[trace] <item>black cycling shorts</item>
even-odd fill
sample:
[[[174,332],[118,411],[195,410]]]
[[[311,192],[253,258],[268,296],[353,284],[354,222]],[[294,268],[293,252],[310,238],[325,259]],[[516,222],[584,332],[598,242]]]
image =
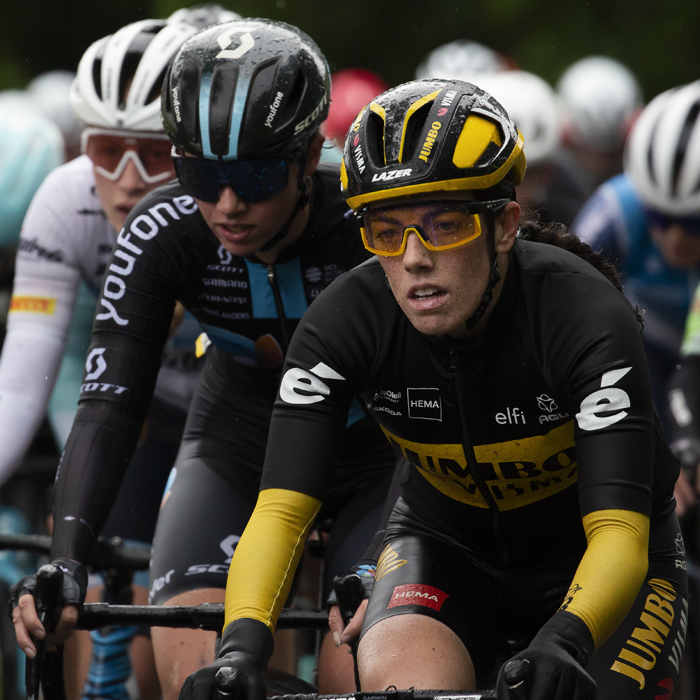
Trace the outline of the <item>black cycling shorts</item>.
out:
[[[159,605],[179,594],[201,588],[225,588],[231,557],[254,508],[258,493],[258,483],[252,478],[247,483],[241,478],[234,484],[196,458],[186,459],[187,450],[185,446],[179,456],[174,477],[163,502],[154,540],[149,599],[152,604]],[[378,526],[388,486],[386,481],[379,480],[351,495],[334,509],[322,508],[319,520],[331,519],[333,523],[326,549],[324,573],[324,597],[330,592],[334,575],[351,567],[360,560]]]
[[[376,573],[375,584],[363,625],[362,634],[382,619],[401,614],[421,614],[437,619],[456,633],[466,646],[474,662],[478,687],[493,687],[499,667],[510,656],[525,648],[542,626],[560,608],[575,573],[578,561],[559,562],[524,570],[502,569],[486,563],[474,553],[453,540],[425,527],[412,513],[403,500],[399,500],[388,526],[384,552]],[[654,521],[650,546],[650,564],[647,577],[629,613],[618,629],[594,654],[586,669],[598,683],[598,700],[633,698],[643,700],[665,697],[677,680],[687,625],[687,581],[684,555],[677,518],[672,512],[660,522]],[[675,593],[670,594],[658,580],[670,583]]]
[[[160,604],[183,592],[204,588],[225,588],[228,568],[235,546],[253,511],[257,498],[277,380],[271,381],[264,373],[243,375],[232,356],[211,347],[190,408],[174,471],[176,475],[163,502],[154,539],[150,586],[152,603]],[[352,566],[361,559],[377,528],[396,460],[390,445],[370,418],[366,417],[347,429],[330,487],[319,515],[319,521],[332,520],[333,526],[326,548],[324,574],[324,594],[330,593],[333,575]]]

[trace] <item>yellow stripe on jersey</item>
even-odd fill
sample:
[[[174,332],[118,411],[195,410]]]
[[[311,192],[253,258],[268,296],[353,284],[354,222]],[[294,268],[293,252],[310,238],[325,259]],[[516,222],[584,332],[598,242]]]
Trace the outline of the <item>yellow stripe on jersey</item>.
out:
[[[582,518],[588,544],[587,549],[580,563],[561,609],[577,615],[584,621],[590,630],[597,649],[617,629],[632,605],[645,579],[648,568],[648,548],[650,520],[646,515],[626,510],[603,510],[590,513]]]
[[[9,311],[12,312],[38,313],[39,314],[51,315],[55,312],[56,298],[50,298],[31,296],[12,296]]]
[[[250,618],[263,622],[274,635],[277,620],[289,593],[295,572],[303,551],[303,546],[309,530],[319,511],[322,502],[309,496],[295,491],[280,489],[267,489],[260,492],[255,509],[236,548],[231,564],[228,577],[225,602],[225,627],[235,619]]]

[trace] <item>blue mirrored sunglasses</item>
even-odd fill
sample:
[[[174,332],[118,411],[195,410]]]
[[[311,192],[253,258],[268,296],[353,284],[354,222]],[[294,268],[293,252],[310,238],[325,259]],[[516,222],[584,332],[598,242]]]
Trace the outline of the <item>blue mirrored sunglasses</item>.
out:
[[[655,210],[645,209],[644,214],[649,224],[665,231],[674,225],[678,225],[682,227],[686,233],[693,235],[700,235],[700,216],[675,216],[666,214]]]
[[[180,183],[196,198],[206,202],[217,202],[222,186],[230,186],[240,198],[247,202],[259,202],[269,199],[283,190],[287,185],[289,177],[289,167],[294,160],[291,156],[266,159],[222,162],[198,158],[173,155],[175,170]]]

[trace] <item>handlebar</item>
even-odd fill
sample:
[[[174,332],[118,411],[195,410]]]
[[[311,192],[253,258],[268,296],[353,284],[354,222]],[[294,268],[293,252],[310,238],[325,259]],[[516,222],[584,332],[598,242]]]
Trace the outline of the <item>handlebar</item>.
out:
[[[86,563],[92,570],[103,571],[111,568],[124,569],[133,571],[148,570],[150,562],[150,548],[128,547],[120,537],[115,537],[110,539],[98,538],[89,559]],[[52,540],[50,536],[40,535],[0,535],[0,550],[18,550],[31,551],[46,555],[50,554]]]

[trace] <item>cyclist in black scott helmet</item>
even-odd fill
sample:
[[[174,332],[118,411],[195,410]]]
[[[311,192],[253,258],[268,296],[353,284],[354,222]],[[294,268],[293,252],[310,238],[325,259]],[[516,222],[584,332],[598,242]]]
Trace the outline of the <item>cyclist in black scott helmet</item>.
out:
[[[347,135],[340,182],[360,221],[364,245],[378,256],[346,274],[322,294],[300,323],[288,352],[271,425],[259,502],[233,557],[227,586],[225,627],[217,663],[195,673],[183,687],[182,700],[209,700],[218,668],[236,668],[246,700],[264,698],[264,666],[272,649],[274,625],[299,556],[294,547],[328,494],[325,487],[336,453],[333,445],[358,392],[386,436],[411,465],[388,523],[357,652],[362,690],[381,691],[388,687],[463,690],[497,684],[499,698],[512,698],[509,686],[521,681],[530,700],[645,699],[670,695],[677,678],[687,624],[687,587],[683,543],[674,509],[673,488],[678,471],[655,416],[637,314],[623,295],[614,268],[561,226],[522,222],[514,191],[526,172],[522,138],[501,105],[476,86],[460,81],[427,80],[404,84],[377,97],[360,113]],[[506,672],[505,659],[515,654],[522,662]]]
[[[162,506],[154,540],[150,593],[152,604],[223,602],[228,564],[256,500],[271,414],[287,344],[307,307],[334,278],[368,258],[338,187],[338,166],[318,166],[323,140],[318,130],[328,111],[329,71],[322,53],[306,34],[287,24],[265,20],[238,20],[206,28],[185,43],[169,68],[163,86],[161,115],[173,148],[177,181],[159,188],[133,209],[119,234],[103,283],[78,413],[65,450],[56,487],[53,559],[66,571],[64,603],[81,603],[85,584],[82,564],[108,513],[117,486],[138,437],[177,299],[194,315],[206,331],[206,364],[191,406],[179,455]],[[358,560],[376,529],[395,458],[359,401],[338,441],[342,457],[330,488],[333,495],[317,517],[335,522],[327,546],[324,588],[328,593],[333,575]],[[214,657],[215,635],[196,631],[155,629],[153,641],[164,698],[174,700],[186,676]],[[34,653],[27,631],[38,627],[31,598],[23,598],[22,613],[15,612],[19,644]],[[65,608],[59,638],[75,618],[75,607]],[[352,673],[350,656],[330,645],[323,654],[338,655]],[[33,581],[24,581],[17,595],[33,590]]]

